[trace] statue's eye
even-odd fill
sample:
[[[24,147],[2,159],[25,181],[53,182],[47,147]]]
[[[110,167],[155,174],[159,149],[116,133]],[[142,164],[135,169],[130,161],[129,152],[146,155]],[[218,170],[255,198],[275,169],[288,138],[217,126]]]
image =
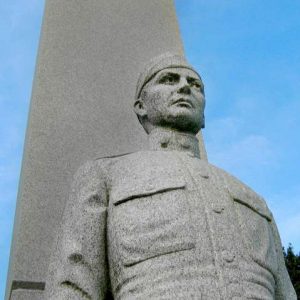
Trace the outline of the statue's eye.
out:
[[[167,74],[169,75],[166,75],[160,78],[159,83],[164,84],[175,84],[178,80],[177,76],[174,74],[175,75],[171,74]]]
[[[202,92],[204,92],[204,90],[203,86],[200,82],[196,81],[191,81],[190,84],[190,86],[197,89]]]

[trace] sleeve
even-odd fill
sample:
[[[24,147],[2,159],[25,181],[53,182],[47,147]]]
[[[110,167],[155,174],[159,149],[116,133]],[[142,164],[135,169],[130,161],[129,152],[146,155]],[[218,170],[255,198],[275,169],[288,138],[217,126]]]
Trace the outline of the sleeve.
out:
[[[58,234],[58,238],[56,250],[50,263],[46,287],[46,300],[65,300],[69,299],[76,300],[98,300],[105,299],[109,282],[108,277],[108,269],[106,255],[106,234],[107,202],[105,176],[96,162],[88,162],[76,172],[69,199],[66,204],[63,216],[61,230]]]
[[[252,196],[257,195],[256,199],[257,198],[263,200],[262,204],[266,209],[268,211],[268,215],[270,215],[271,221],[270,225],[271,227],[271,231],[273,235],[278,265],[277,274],[274,274],[275,280],[275,300],[297,300],[297,297],[286,268],[284,259],[282,246],[278,230],[273,216],[266,204],[265,201],[250,188],[243,184],[239,180],[232,176],[222,171],[220,173],[222,174],[225,182],[229,190],[234,190],[237,184],[246,187],[246,189]]]
[[[297,300],[297,297],[286,268],[283,254],[283,250],[278,230],[275,222],[273,216],[272,217],[272,229],[274,237],[278,263],[278,269],[277,276],[275,276],[276,283],[275,298],[277,300]]]

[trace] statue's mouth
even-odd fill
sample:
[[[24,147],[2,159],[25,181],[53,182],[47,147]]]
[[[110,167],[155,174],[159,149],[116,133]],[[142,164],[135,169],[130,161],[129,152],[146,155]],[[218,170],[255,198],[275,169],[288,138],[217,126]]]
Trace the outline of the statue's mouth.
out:
[[[181,98],[177,100],[176,100],[171,104],[174,105],[181,107],[190,108],[194,108],[194,106],[192,102],[189,99]]]

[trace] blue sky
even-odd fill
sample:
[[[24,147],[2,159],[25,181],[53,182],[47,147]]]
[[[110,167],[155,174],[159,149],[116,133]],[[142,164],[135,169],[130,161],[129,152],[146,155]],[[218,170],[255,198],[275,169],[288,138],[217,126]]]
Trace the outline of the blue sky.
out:
[[[284,246],[291,242],[298,253],[300,249],[300,138],[299,130],[300,118],[300,2],[295,0],[280,1],[276,0],[234,0],[230,1],[220,0],[187,0],[189,1],[177,0],[176,5],[179,22],[186,55],[202,76],[205,84],[207,102],[206,113],[206,126],[204,134],[209,160],[233,174],[249,185],[265,198],[276,219]]]
[[[275,217],[285,246],[291,241],[297,253],[300,249],[300,133],[300,95],[300,2],[296,0],[209,0],[176,0],[175,2],[183,41],[187,57],[201,74],[205,84],[207,98],[205,140],[210,162],[219,166],[233,174],[252,187],[265,198]],[[16,198],[27,118],[43,8],[43,0],[11,0],[0,2],[0,34],[1,38],[0,59],[0,226],[0,238],[0,297],[3,299]]]

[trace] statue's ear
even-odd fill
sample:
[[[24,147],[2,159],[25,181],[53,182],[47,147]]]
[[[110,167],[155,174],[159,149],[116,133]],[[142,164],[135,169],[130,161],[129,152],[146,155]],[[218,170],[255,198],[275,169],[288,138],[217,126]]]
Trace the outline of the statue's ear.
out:
[[[140,97],[139,99],[135,101],[134,106],[134,110],[137,115],[142,118],[146,116],[147,115],[147,111],[145,107],[145,105],[142,99]]]

